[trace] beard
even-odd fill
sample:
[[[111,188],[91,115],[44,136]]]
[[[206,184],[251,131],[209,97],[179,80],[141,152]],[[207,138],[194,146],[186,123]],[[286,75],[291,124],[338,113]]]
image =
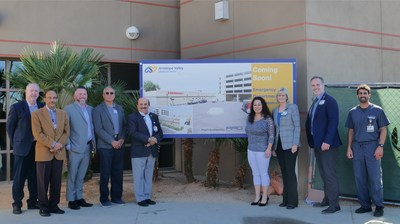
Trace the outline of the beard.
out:
[[[364,103],[368,102],[368,99],[365,97],[360,97],[359,100],[360,103]]]

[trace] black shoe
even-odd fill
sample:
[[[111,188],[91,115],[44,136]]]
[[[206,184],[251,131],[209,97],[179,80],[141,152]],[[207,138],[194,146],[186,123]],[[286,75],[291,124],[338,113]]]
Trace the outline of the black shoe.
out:
[[[68,208],[72,209],[73,210],[79,210],[80,208],[80,207],[77,202],[78,201],[72,201],[68,202]]]
[[[86,199],[81,198],[83,199],[76,200],[75,202],[78,206],[83,207],[92,207],[93,205],[92,203],[88,203],[84,200]]]
[[[313,207],[324,207],[329,206],[329,202],[317,202],[313,204]]]
[[[137,203],[139,206],[146,207],[149,205],[146,201],[147,200],[142,200],[144,201],[141,201]]]
[[[28,210],[33,209],[40,209],[40,208],[38,204],[39,203],[31,203],[33,204],[28,204],[27,207]]]
[[[50,213],[57,214],[63,214],[66,212],[63,210],[61,210],[57,205],[56,208],[52,209],[50,212]]]
[[[261,202],[262,198],[261,196],[257,202],[251,202],[252,207],[253,206],[257,205]]]
[[[287,207],[287,203],[281,202],[283,203],[279,204],[279,207]]]
[[[11,213],[18,215],[18,214],[22,214],[22,212],[21,207],[14,205],[13,206],[13,212]]]
[[[340,212],[341,208],[340,210],[340,207],[333,207],[331,206],[329,207],[321,212],[323,214],[333,214],[337,212]]]
[[[296,209],[294,208],[298,206],[288,204],[286,208],[291,210],[292,209]]]
[[[40,208],[39,213],[42,217],[49,217],[51,215],[50,212],[49,212],[45,210],[41,209]]]
[[[359,214],[368,213],[366,212],[371,212],[372,210],[372,208],[371,207],[367,208],[361,207],[357,209],[356,208],[355,213]]]
[[[156,202],[150,199],[146,199],[145,201],[150,205],[155,205],[156,203]]]
[[[384,207],[376,206],[376,208],[373,215],[376,217],[382,217],[384,213],[383,208]]]
[[[258,202],[258,206],[262,207],[267,205],[269,201],[269,197],[267,195],[267,199],[265,203],[261,203],[261,199],[260,202],[259,204]]]

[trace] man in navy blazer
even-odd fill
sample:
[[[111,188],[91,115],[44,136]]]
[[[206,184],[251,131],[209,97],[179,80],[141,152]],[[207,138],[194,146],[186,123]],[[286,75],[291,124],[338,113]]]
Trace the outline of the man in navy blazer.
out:
[[[336,100],[325,92],[324,87],[324,82],[323,77],[313,76],[310,81],[312,90],[315,98],[308,112],[306,123],[306,130],[308,143],[310,147],[314,149],[317,164],[324,186],[324,197],[322,201],[314,204],[315,207],[321,207],[330,206],[321,212],[324,214],[330,214],[340,211],[339,200],[339,184],[336,169],[336,164],[338,152],[338,148],[342,143],[338,133],[339,113],[339,109]]]
[[[14,201],[12,205],[14,214],[21,214],[22,200],[24,196],[24,192],[23,190],[26,178],[28,181],[28,188],[30,197],[27,201],[27,205],[28,209],[39,209],[37,199],[38,199],[37,190],[35,154],[35,141],[32,133],[31,122],[31,113],[36,110],[43,107],[43,103],[37,101],[39,94],[39,86],[35,83],[31,83],[26,86],[25,99],[15,104],[11,105],[6,126],[7,132],[13,149],[14,159],[13,177],[12,196]]]
[[[100,158],[100,202],[103,207],[111,207],[112,203],[121,206],[126,204],[122,199],[123,187],[123,178],[124,142],[126,135],[126,121],[124,111],[122,107],[114,102],[116,96],[115,91],[110,85],[103,90],[103,97],[104,101],[93,110],[93,123],[96,136],[96,144]],[[111,188],[110,191],[108,185],[111,178]]]
[[[159,154],[158,150],[159,148],[159,144],[164,136],[157,115],[149,112],[150,101],[145,98],[139,98],[137,104],[138,113],[137,111],[129,115],[128,122],[129,132],[132,139],[131,156],[132,169],[134,180],[134,191],[136,200],[139,206],[144,206],[153,205],[157,203],[151,199],[152,183],[152,179],[155,161]]]

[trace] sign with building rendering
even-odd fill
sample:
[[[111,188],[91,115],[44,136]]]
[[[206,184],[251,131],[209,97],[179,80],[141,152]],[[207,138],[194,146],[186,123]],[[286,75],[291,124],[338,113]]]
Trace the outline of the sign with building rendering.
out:
[[[158,115],[166,138],[216,138],[245,137],[245,126],[248,113],[250,108],[251,100],[254,96],[262,96],[267,102],[271,110],[277,105],[275,96],[278,89],[285,86],[289,91],[289,98],[296,102],[296,59],[254,59],[252,60],[146,60],[140,62],[140,94],[150,100],[151,104],[150,110]]]

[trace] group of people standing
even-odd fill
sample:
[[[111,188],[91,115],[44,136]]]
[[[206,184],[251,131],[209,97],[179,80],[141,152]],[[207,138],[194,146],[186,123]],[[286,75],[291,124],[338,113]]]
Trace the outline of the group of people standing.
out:
[[[271,113],[264,99],[260,97],[253,97],[251,110],[247,120],[246,131],[248,138],[248,160],[252,171],[255,190],[255,199],[250,205],[265,206],[268,201],[267,188],[270,183],[268,169],[271,155],[276,155],[281,169],[283,184],[282,203],[278,206],[293,209],[298,206],[297,178],[295,171],[295,167],[300,141],[300,115],[297,105],[289,103],[288,89],[280,88],[275,95],[278,105]],[[376,207],[373,215],[377,217],[383,216],[383,191],[381,167],[381,159],[383,155],[383,149],[387,133],[386,128],[389,122],[382,108],[370,102],[371,94],[371,89],[368,85],[362,84],[355,90],[360,104],[350,110],[347,117],[346,124],[348,131],[347,158],[352,160],[358,199],[361,206],[355,212],[359,214],[372,211],[372,202]],[[306,133],[309,147],[313,148],[319,172],[323,182],[324,196],[321,202],[314,203],[313,207],[328,207],[322,210],[322,214],[332,214],[340,211],[339,198],[339,183],[336,171],[336,165],[338,154],[338,149],[342,144],[338,131],[339,117],[339,109],[337,101],[325,91],[324,79],[319,76],[313,76],[309,82],[314,96],[313,102],[308,111],[306,121]]]
[[[25,181],[28,180],[29,197],[27,204],[27,209],[39,209],[39,215],[46,217],[55,214],[62,214],[66,212],[59,208],[63,163],[68,156],[68,175],[66,197],[70,209],[75,210],[93,205],[85,200],[83,196],[83,189],[84,179],[90,162],[91,150],[97,151],[100,157],[100,202],[103,207],[109,207],[113,205],[122,205],[126,203],[122,200],[123,182],[124,141],[129,134],[132,140],[131,153],[132,172],[134,177],[134,191],[137,202],[140,206],[155,205],[155,201],[151,200],[152,180],[155,159],[158,155],[159,143],[164,136],[157,115],[149,112],[150,101],[145,98],[138,99],[137,107],[138,111],[130,114],[127,121],[122,107],[114,102],[116,93],[110,85],[103,89],[103,102],[94,108],[86,104],[88,93],[85,87],[77,87],[73,96],[75,102],[67,106],[62,110],[56,108],[57,100],[57,93],[52,90],[45,91],[44,104],[38,101],[40,88],[38,84],[32,83],[26,86],[25,99],[11,106],[7,123],[7,130],[14,153],[14,165],[12,195],[13,199],[13,214],[22,214]],[[111,180],[111,189],[108,185]]]

